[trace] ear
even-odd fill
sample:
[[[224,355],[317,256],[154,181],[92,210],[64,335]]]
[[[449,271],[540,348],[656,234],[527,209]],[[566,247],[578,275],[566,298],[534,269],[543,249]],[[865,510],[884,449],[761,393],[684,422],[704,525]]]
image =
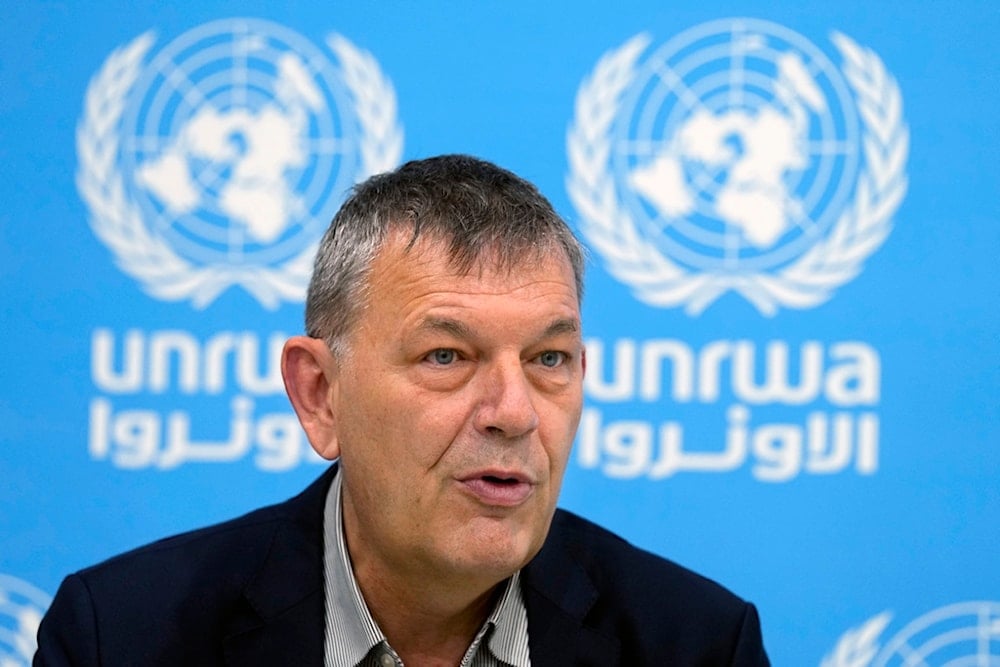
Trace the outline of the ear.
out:
[[[281,370],[287,394],[312,447],[323,458],[333,460],[340,455],[334,404],[337,388],[337,367],[336,360],[324,341],[306,336],[294,336],[285,343],[282,354]]]

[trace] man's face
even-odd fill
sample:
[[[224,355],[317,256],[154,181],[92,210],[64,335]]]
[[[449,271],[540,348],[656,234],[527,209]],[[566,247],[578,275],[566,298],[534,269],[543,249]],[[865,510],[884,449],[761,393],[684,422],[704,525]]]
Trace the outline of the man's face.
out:
[[[344,481],[344,520],[349,549],[360,580],[366,573],[391,571],[395,575],[500,580],[525,564],[539,550],[548,530],[581,411],[584,358],[577,293],[570,264],[559,255],[542,261],[531,260],[509,272],[495,270],[488,261],[463,276],[450,265],[445,245],[423,238],[405,252],[406,237],[392,238],[372,264],[367,300],[347,341],[347,352],[339,359],[330,392]]]

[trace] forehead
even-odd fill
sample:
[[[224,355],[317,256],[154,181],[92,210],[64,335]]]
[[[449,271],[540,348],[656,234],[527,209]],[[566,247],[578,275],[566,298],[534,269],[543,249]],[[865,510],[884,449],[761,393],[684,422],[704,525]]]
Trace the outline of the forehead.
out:
[[[487,247],[481,250],[466,248],[457,249],[450,239],[432,234],[414,236],[412,228],[391,231],[375,255],[370,268],[369,283],[379,283],[391,277],[405,284],[410,280],[433,277],[451,278],[465,282],[481,283],[484,288],[489,285],[510,287],[530,276],[537,279],[547,275],[554,280],[563,281],[568,278],[576,295],[576,280],[572,265],[565,250],[555,240],[525,247]]]
[[[410,234],[398,233],[388,238],[373,260],[368,277],[366,310],[370,316],[375,311],[405,319],[419,311],[446,305],[458,299],[467,307],[487,309],[517,303],[530,308],[539,316],[548,317],[550,311],[575,320],[579,320],[579,301],[572,267],[562,248],[556,244],[540,249],[532,247],[521,253],[508,251],[501,253],[488,251],[471,261],[455,260],[448,241],[430,237],[419,237],[414,240]]]

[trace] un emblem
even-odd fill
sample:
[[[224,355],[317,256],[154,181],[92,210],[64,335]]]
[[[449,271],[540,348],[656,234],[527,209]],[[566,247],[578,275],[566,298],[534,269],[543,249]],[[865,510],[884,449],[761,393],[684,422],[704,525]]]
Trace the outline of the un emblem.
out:
[[[8,575],[0,574],[0,666],[7,667],[29,666],[37,648],[36,639],[37,632],[41,619],[51,602],[49,596],[24,581]]]
[[[89,208],[91,228],[113,253],[120,268],[137,279],[149,295],[166,300],[187,300],[202,309],[229,287],[241,286],[267,308],[304,298],[316,245],[337,202],[355,182],[398,165],[402,153],[403,131],[397,120],[395,91],[372,56],[335,33],[326,40],[329,54],[282,25],[255,19],[229,19],[200,25],[151,54],[155,35],[149,31],[111,53],[89,85],[77,134],[79,192]]]
[[[878,640],[890,621],[890,613],[884,612],[844,634],[833,651],[823,659],[820,667],[887,667],[917,665],[1000,665],[1000,601],[972,601],[948,605],[932,611],[909,623],[881,647]]]
[[[580,216],[580,231],[603,259],[610,273],[632,288],[637,298],[656,307],[684,307],[689,314],[699,314],[729,290],[740,294],[768,317],[782,308],[810,308],[829,300],[834,290],[859,274],[864,260],[884,242],[907,187],[905,171],[909,139],[898,86],[875,53],[837,32],[831,37],[839,56],[839,67],[807,39],[779,25],[752,19],[727,19],[700,25],[681,33],[643,58],[652,40],[643,33],[604,55],[578,90],[574,118],[567,135],[569,195]]]

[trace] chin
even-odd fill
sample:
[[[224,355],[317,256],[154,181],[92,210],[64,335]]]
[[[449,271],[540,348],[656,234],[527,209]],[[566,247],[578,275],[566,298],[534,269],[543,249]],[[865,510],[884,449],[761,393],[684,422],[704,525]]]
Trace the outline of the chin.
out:
[[[512,530],[508,527],[501,528],[494,525],[476,530],[475,534],[465,541],[465,547],[452,552],[460,557],[467,569],[485,574],[488,573],[499,580],[508,577],[528,563],[539,550],[544,539],[544,535],[539,536],[536,531],[522,530]]]

